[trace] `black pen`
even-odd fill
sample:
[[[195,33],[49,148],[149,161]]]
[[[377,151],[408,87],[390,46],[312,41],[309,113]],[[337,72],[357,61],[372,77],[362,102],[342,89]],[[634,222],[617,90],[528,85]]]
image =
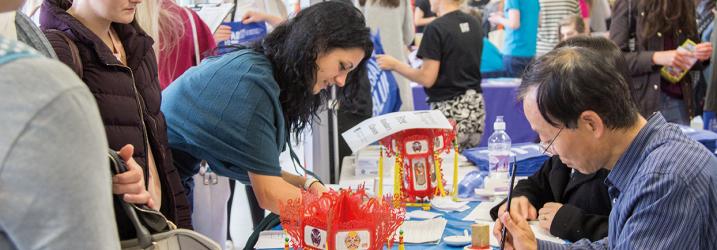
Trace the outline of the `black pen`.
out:
[[[510,215],[510,209],[512,196],[513,186],[516,174],[517,162],[517,160],[515,156],[513,158],[512,172],[511,179],[509,184],[509,188],[508,192],[506,212]],[[502,229],[501,236],[501,240],[500,249],[503,250],[504,248],[506,236],[506,232],[507,232],[505,225],[504,224]]]

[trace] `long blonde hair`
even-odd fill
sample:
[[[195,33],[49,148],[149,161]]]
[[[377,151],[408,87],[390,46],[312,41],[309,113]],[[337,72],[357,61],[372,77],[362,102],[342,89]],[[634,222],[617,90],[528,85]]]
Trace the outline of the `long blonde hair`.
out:
[[[145,32],[153,38],[155,42],[153,48],[157,56],[162,51],[167,51],[174,47],[184,34],[184,27],[182,14],[176,14],[169,9],[182,8],[172,0],[146,0],[137,6],[136,21]],[[191,15],[189,18],[193,18]]]

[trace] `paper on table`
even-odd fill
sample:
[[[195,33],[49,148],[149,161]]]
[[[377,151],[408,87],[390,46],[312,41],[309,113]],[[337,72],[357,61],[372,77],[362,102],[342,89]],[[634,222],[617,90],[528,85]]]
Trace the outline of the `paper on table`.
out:
[[[232,10],[235,4],[232,3],[224,3],[220,5],[201,5],[197,8],[195,10],[201,19],[205,22],[212,32],[216,31],[217,29],[222,23],[227,16]]]
[[[259,236],[258,240],[255,246],[255,249],[269,249],[282,248],[284,247],[285,237],[284,232],[280,230],[271,230],[267,231],[262,231]]]
[[[447,220],[443,218],[435,218],[427,220],[419,221],[404,221],[403,225],[396,231],[396,235],[398,235],[399,231],[402,230],[404,231],[404,243],[421,243],[438,242],[441,238],[445,229],[447,222]],[[398,237],[395,237],[396,241],[398,241]]]
[[[420,210],[416,210],[406,213],[406,216],[411,219],[431,219],[436,217],[441,216],[441,214],[433,212],[426,211]]]
[[[447,211],[464,211],[470,208],[467,201],[459,202],[457,202],[453,201],[451,197],[434,197],[431,201],[431,206],[436,209]]]
[[[493,221],[490,215],[490,210],[495,206],[500,203],[500,199],[495,201],[488,201],[482,202],[468,215],[464,218],[461,220],[466,221],[478,221],[489,222]]]
[[[541,240],[546,241],[552,242],[560,244],[565,244],[568,242],[552,235],[540,227],[539,227],[537,222],[529,222],[532,230],[536,238]],[[494,236],[492,233],[494,228],[495,222],[490,222],[490,245],[495,247],[499,247],[500,243]]]
[[[452,129],[451,125],[447,118],[438,110],[432,110],[428,111],[417,111],[395,112],[375,117],[365,120],[342,134],[343,137],[353,153],[364,147],[387,136],[406,129],[425,128],[433,128]]]

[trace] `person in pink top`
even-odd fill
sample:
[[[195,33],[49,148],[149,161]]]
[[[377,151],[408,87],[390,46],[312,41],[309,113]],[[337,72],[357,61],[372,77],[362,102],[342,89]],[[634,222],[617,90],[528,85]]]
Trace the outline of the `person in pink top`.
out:
[[[158,55],[158,72],[161,89],[164,89],[189,68],[197,65],[199,61],[210,54],[217,45],[217,40],[228,40],[230,32],[230,27],[222,26],[217,30],[216,34],[212,32],[203,20],[193,10],[181,7],[172,0],[150,0],[141,6],[137,14],[137,18],[140,24],[155,40],[154,48]]]
[[[589,0],[579,0],[580,14],[582,18],[585,25],[585,29],[583,32],[585,33],[589,33],[590,29],[590,6],[592,2]]]

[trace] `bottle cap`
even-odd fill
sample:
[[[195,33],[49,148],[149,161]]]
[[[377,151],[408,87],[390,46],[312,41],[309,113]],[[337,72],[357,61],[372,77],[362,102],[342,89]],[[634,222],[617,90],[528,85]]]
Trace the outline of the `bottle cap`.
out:
[[[497,116],[493,126],[494,130],[505,130],[506,126],[505,122],[503,120],[503,116]]]

